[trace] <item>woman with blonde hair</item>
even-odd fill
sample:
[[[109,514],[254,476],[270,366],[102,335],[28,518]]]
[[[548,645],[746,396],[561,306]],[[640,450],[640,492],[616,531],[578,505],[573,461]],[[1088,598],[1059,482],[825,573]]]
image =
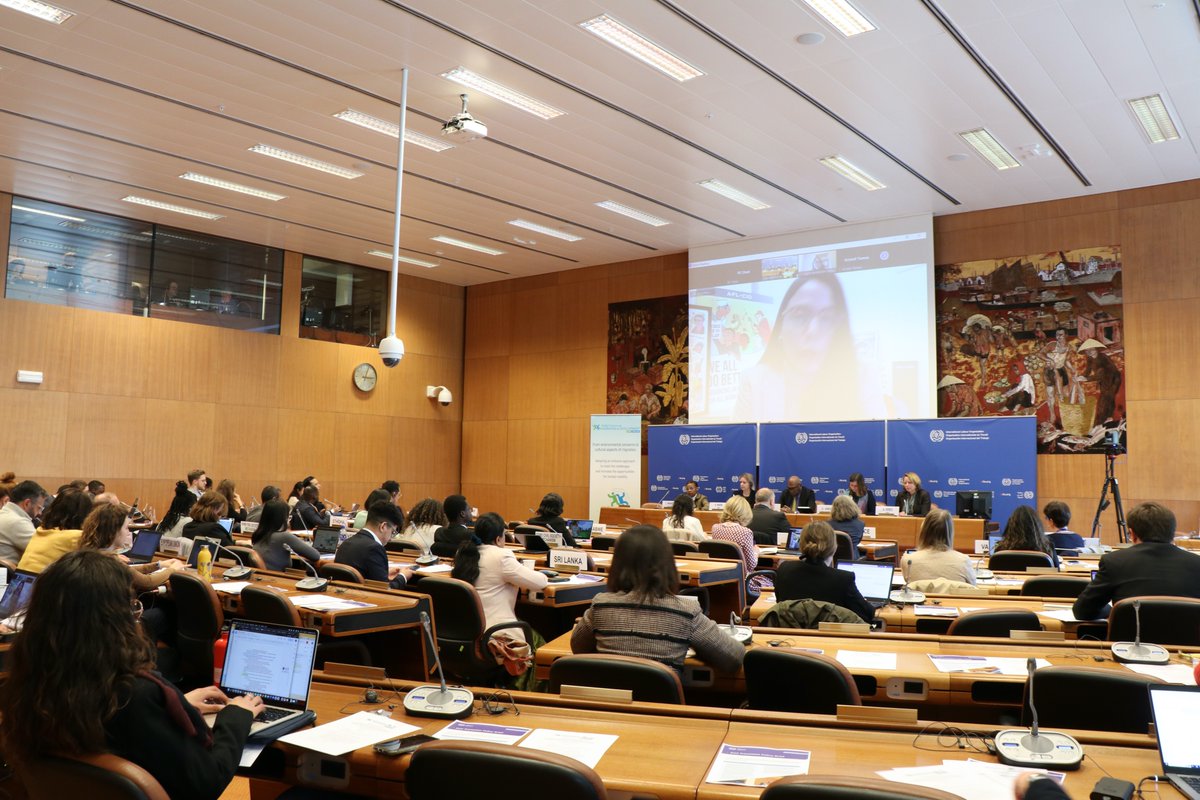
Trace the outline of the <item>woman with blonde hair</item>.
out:
[[[758,558],[758,552],[755,545],[753,532],[747,527],[754,515],[749,503],[742,497],[736,495],[725,502],[719,522],[712,527],[711,536],[712,540],[733,542],[741,552],[744,569],[744,573],[748,574],[756,569]]]
[[[924,516],[929,513],[931,506],[931,499],[928,491],[921,488],[921,480],[918,474],[912,471],[904,473],[900,481],[902,489],[897,498],[897,504],[900,509],[900,514],[906,516]]]
[[[848,495],[838,495],[832,503],[830,525],[834,531],[839,531],[849,535],[856,549],[864,535],[865,527],[864,522],[860,517],[858,504]]]
[[[968,555],[953,550],[953,521],[948,511],[937,508],[926,515],[919,534],[917,552],[903,555],[902,570],[906,582],[942,578],[976,585],[975,573]]]

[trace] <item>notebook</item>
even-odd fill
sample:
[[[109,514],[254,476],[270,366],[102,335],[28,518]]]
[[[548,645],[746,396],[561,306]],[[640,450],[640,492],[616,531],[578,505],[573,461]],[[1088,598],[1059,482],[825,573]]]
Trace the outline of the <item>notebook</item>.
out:
[[[146,530],[138,533],[131,548],[124,554],[130,563],[135,565],[148,563],[153,560],[158,550],[159,543],[163,535],[161,532]]]
[[[16,570],[9,572],[8,582],[0,602],[0,620],[7,620],[24,612],[28,606],[37,574],[25,571]]]
[[[589,540],[592,535],[594,520],[581,520],[567,519],[566,523],[568,530],[577,542]]]
[[[320,554],[331,554],[336,552],[337,548],[342,540],[344,532],[343,529],[328,527],[315,528],[312,533],[313,546]]]
[[[892,590],[892,582],[895,566],[889,562],[878,562],[860,561],[858,562],[838,562],[837,568],[855,574],[855,584],[863,596],[874,608],[879,608],[887,604]]]
[[[236,620],[231,623],[219,688],[229,697],[251,694],[260,696],[266,707],[251,726],[251,734],[259,734],[266,730],[287,723],[307,710],[318,637],[318,630],[242,620]],[[207,720],[212,724],[215,714]]]
[[[196,537],[192,540],[192,544],[188,559],[187,566],[192,569],[196,569],[198,556],[201,550],[208,550],[210,554],[212,563],[216,563],[218,555],[219,540],[206,537]]]
[[[803,529],[802,527],[792,527],[789,531],[785,552],[792,554],[799,554],[799,545],[800,539]]]
[[[1185,796],[1194,800],[1200,800],[1200,737],[1195,736],[1195,723],[1200,717],[1200,687],[1171,684],[1149,684],[1148,687],[1157,741],[1164,773],[1173,785]]]

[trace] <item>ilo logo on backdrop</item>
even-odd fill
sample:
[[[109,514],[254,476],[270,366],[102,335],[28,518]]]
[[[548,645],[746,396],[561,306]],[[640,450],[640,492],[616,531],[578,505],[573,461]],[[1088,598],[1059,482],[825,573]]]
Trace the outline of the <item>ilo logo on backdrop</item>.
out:
[[[949,477],[947,480],[948,485],[953,487],[958,485],[958,481],[956,477]]]
[[[679,444],[683,446],[687,446],[690,442],[690,435],[686,434],[679,434]]]
[[[940,429],[934,429],[929,432],[929,438],[932,443],[939,443],[945,440],[945,432]]]
[[[794,437],[795,442],[799,445],[803,445],[807,443],[809,437],[806,432],[797,432]]]

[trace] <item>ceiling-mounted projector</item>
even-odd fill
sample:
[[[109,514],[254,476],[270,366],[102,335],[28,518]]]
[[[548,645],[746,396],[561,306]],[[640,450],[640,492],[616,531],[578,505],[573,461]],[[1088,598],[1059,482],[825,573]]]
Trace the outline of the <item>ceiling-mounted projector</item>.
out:
[[[468,94],[461,94],[462,110],[443,124],[442,129],[442,135],[452,135],[464,138],[468,141],[487,136],[487,126],[472,116],[467,110]]]

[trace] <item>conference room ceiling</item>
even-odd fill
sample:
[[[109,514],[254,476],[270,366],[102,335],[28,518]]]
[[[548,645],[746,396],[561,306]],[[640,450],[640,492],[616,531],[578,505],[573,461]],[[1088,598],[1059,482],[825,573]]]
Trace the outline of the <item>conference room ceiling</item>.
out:
[[[443,139],[454,148],[436,152],[408,144],[401,239],[404,256],[438,263],[433,269],[401,263],[402,272],[461,286],[651,256],[727,240],[923,212],[942,214],[1090,194],[1200,177],[1200,12],[1194,0],[853,0],[876,29],[846,38],[801,0],[476,0],[203,0],[53,0],[75,15],[57,25],[0,6],[0,190],[384,269],[391,263],[366,251],[390,251],[397,139],[333,117],[347,108],[398,123],[401,67],[410,67],[408,129],[440,139],[440,123],[458,112],[460,91],[470,93],[470,112],[489,127],[486,140]],[[666,76],[579,27],[605,13],[706,73],[684,83]],[[565,112],[544,120],[442,76],[463,67]],[[1178,129],[1178,139],[1152,145],[1126,101],[1160,94]],[[996,170],[972,150],[958,134],[984,127],[1017,159],[1015,168]],[[261,143],[364,173],[355,180],[319,172],[248,151]],[[887,186],[868,192],[825,167],[818,159],[838,154]],[[179,179],[190,171],[287,196],[273,201]],[[121,202],[130,194],[224,215],[212,222]],[[698,185],[719,180],[770,206],[755,211]],[[655,227],[596,206],[616,202],[667,222]],[[439,234],[504,251],[491,256],[431,240]],[[582,238],[570,242],[509,224],[518,218]],[[821,34],[821,43],[800,44],[804,34]]]

